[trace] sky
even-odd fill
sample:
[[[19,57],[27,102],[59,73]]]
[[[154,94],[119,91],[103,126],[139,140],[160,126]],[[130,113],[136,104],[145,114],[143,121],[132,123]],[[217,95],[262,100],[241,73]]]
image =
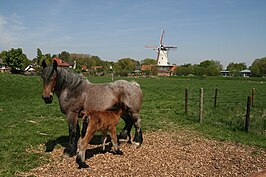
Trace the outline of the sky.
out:
[[[102,60],[113,61],[128,57],[140,61],[146,58],[156,58],[157,54],[154,50],[145,48],[145,45],[151,45],[158,46],[162,28],[165,32],[163,41],[165,45],[177,46],[177,50],[169,51],[169,57],[170,63],[180,65],[191,63],[192,64],[198,64],[202,61],[207,60],[215,60],[220,61],[225,68],[231,62],[240,63],[244,62],[249,67],[255,59],[265,57],[266,53],[266,0],[260,0],[140,0],[44,0],[0,0],[0,52],[12,48],[21,48],[30,60],[37,56],[37,48],[41,49],[42,53],[58,54],[64,51],[75,53],[89,54],[99,56]]]

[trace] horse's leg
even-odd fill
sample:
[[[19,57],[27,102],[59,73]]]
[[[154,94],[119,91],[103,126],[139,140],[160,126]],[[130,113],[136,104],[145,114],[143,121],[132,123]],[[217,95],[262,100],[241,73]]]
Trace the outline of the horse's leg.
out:
[[[131,115],[134,122],[135,131],[135,135],[133,141],[140,146],[142,144],[143,140],[143,138],[141,126],[141,119],[139,113],[132,113]]]
[[[102,131],[102,151],[104,152],[105,151],[105,147],[107,138],[107,132],[106,131]]]
[[[90,122],[87,128],[86,134],[84,138],[82,139],[78,149],[78,153],[76,159],[76,163],[78,163],[80,169],[81,168],[85,168],[89,167],[85,162],[85,158],[86,150],[88,146],[88,144],[92,137],[96,131],[95,127],[94,129],[92,124],[92,122]]]
[[[67,119],[69,127],[69,143],[67,147],[66,147],[64,151],[64,156],[62,157],[72,156],[76,154],[77,148],[77,143],[79,139],[80,135],[80,130],[78,122],[78,114],[73,112],[71,112],[67,114]]]
[[[120,138],[123,139],[127,139],[127,135],[129,137],[128,142],[129,143],[131,143],[131,137],[130,133],[133,125],[134,123],[129,112],[127,111],[125,111],[121,116],[121,117],[124,121],[125,122],[125,126],[120,133]]]
[[[122,154],[124,153],[118,148],[117,137],[116,132],[116,128],[117,127],[113,126],[111,127],[110,127],[109,131],[111,138],[115,154],[123,155]]]

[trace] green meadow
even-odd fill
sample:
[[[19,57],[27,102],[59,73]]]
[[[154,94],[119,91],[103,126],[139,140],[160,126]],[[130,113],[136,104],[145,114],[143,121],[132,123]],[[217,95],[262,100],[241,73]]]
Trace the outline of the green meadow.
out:
[[[200,78],[178,77],[156,77],[154,78],[122,78],[128,80],[134,80],[140,84],[143,91],[144,95],[141,113],[142,121],[142,126],[144,133],[148,131],[155,131],[159,129],[166,131],[181,131],[185,129],[195,131],[208,138],[223,141],[229,141],[251,145],[266,149],[266,78],[232,78],[210,77]],[[0,166],[0,176],[14,176],[17,171],[25,171],[38,166],[43,163],[49,163],[49,155],[33,151],[32,149],[38,149],[39,145],[54,142],[55,148],[66,145],[68,133],[68,129],[65,117],[59,110],[58,100],[55,98],[52,104],[46,105],[41,98],[42,92],[42,83],[41,78],[36,76],[28,77],[20,75],[6,74],[0,73]],[[251,89],[255,87],[254,107],[251,108],[249,133],[244,132],[247,97],[251,95]],[[199,112],[200,88],[204,88],[204,103],[203,122],[199,124]],[[87,77],[91,82],[96,83],[107,82],[111,81],[111,77]],[[188,114],[185,113],[185,88],[188,88]],[[217,105],[214,109],[214,97],[215,89],[218,89]],[[121,120],[118,126],[118,133],[123,126]]]

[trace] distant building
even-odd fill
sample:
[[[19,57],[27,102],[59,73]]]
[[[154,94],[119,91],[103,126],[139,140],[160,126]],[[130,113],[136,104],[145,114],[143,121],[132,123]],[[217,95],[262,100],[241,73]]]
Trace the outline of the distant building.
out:
[[[221,75],[224,77],[229,77],[230,76],[230,72],[225,70],[224,71],[220,71]]]
[[[11,68],[7,66],[3,63],[3,59],[1,57],[0,59],[0,72],[11,72]]]
[[[158,70],[158,76],[172,76],[172,74],[174,70],[177,66],[175,65],[170,65],[168,66],[157,66]]]
[[[88,71],[88,67],[85,65],[81,65],[81,67],[82,71],[86,71],[87,72]]]
[[[92,66],[91,68],[96,71],[103,71],[104,67],[103,69],[103,66]]]
[[[244,70],[240,71],[240,75],[244,77],[248,77],[251,76],[251,71],[246,69],[247,70]]]
[[[141,70],[144,71],[151,71],[153,67],[153,65],[143,65],[145,64],[141,65]]]
[[[251,76],[251,71],[246,69],[247,70],[243,70],[239,72],[241,74],[239,75],[243,77],[247,77]],[[225,71],[220,71],[221,75],[224,77],[234,76],[235,75],[231,73],[230,75],[230,71],[223,70]]]
[[[28,76],[32,76],[37,75],[36,69],[35,71],[36,65],[34,64],[29,64],[24,70],[24,75]]]
[[[74,64],[75,63],[66,62],[59,58],[55,57],[54,59],[53,57],[53,61],[56,61],[59,67],[64,67],[73,68]]]

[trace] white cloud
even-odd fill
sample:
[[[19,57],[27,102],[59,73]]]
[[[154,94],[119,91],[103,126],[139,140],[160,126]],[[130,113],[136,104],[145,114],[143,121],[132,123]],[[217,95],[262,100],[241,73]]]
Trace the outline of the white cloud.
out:
[[[6,17],[2,16],[0,16],[0,47],[5,49],[9,47],[7,46],[13,45],[11,44],[15,41],[14,40],[12,36],[12,33],[9,31],[7,25],[8,27],[8,22]]]
[[[16,47],[20,47],[19,45],[20,38],[23,37],[23,33],[26,31],[26,27],[24,26],[22,21],[20,17],[15,14],[11,15],[13,16],[8,17],[2,16],[0,14],[0,47],[4,49],[14,48]]]

